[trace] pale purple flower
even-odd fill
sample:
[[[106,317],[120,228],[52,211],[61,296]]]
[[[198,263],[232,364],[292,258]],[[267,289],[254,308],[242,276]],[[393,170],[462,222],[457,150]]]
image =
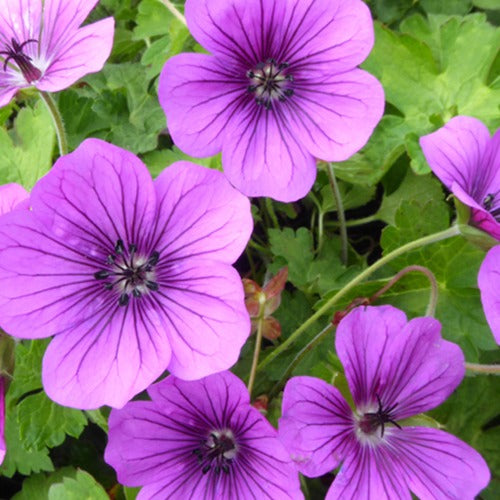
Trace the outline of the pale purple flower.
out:
[[[500,129],[491,137],[487,128],[482,122],[475,118],[464,116],[458,116],[453,118],[443,127],[431,134],[421,137],[420,144],[427,160],[433,172],[454,195],[463,203],[472,208],[472,219],[473,224],[500,240]]]
[[[481,265],[478,276],[478,285],[480,290],[482,303],[486,318],[496,341],[500,345],[500,254],[500,244],[490,249]]]
[[[68,87],[85,75],[101,70],[112,49],[114,30],[114,19],[110,17],[80,28],[82,23],[99,0],[2,0],[0,11],[0,107],[6,105],[20,88],[33,86],[42,91],[55,92]]]
[[[37,183],[30,194],[31,211],[15,211],[0,218],[0,326],[11,335],[22,338],[39,338],[55,335],[44,356],[42,375],[45,390],[57,403],[80,408],[94,408],[105,404],[119,408],[167,370],[184,379],[195,379],[226,369],[235,363],[251,328],[240,277],[231,265],[245,248],[253,226],[248,199],[233,189],[221,173],[186,162],[179,162],[169,167],[153,182],[145,165],[133,154],[100,140],[87,139],[75,152],[60,158],[50,172]]]
[[[464,442],[439,429],[416,426],[403,420],[431,409],[443,402],[459,384],[464,375],[464,357],[458,346],[441,338],[439,322],[431,318],[417,318],[408,322],[403,312],[390,306],[357,308],[341,321],[336,331],[336,351],[343,365],[355,408],[351,408],[338,389],[319,379],[308,377],[293,377],[284,389],[283,414],[279,427],[280,438],[299,465],[299,470],[307,476],[315,477],[333,470],[340,465],[340,470],[328,492],[326,499],[410,499],[410,489],[419,499],[473,499],[488,483],[490,475],[486,463],[478,453]]]
[[[283,201],[293,201],[305,196],[316,178],[316,158],[328,161],[344,161],[359,150],[367,141],[383,113],[384,97],[382,86],[372,75],[356,68],[368,55],[373,45],[373,24],[368,7],[360,0],[186,0],[185,11],[188,27],[195,39],[211,54],[180,54],[167,61],[160,78],[159,98],[167,116],[169,132],[178,147],[192,156],[208,156],[222,151],[222,162],[225,173],[232,184],[248,196],[268,196]]]
[[[109,439],[104,459],[116,469],[119,482],[128,486],[143,486],[137,499],[158,499],[183,500],[187,499],[228,500],[267,499],[271,500],[302,499],[297,470],[277,436],[277,432],[257,409],[251,406],[248,392],[241,380],[229,372],[222,372],[197,381],[186,382],[171,376],[150,387],[148,393],[152,401],[129,402],[122,410],[112,410],[109,421]]]

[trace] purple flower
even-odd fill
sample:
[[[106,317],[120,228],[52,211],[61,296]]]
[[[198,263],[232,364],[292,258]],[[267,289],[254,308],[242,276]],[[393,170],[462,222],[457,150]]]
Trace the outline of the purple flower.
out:
[[[380,83],[371,75],[356,68],[367,56],[373,45],[373,24],[368,7],[360,0],[274,0],[186,0],[185,11],[188,26],[195,39],[212,54],[180,54],[167,61],[160,78],[159,97],[168,119],[169,130],[177,146],[192,156],[213,155],[222,150],[222,161],[225,173],[232,184],[248,196],[269,196],[282,201],[294,201],[306,195],[315,180],[316,172],[315,157],[327,161],[344,161],[365,144],[382,115],[384,106],[384,94]]]
[[[478,276],[478,285],[480,290],[482,303],[486,318],[496,341],[500,345],[500,289],[499,285],[500,281],[500,244],[489,250],[481,266]]]
[[[67,88],[86,74],[99,71],[109,56],[113,43],[114,21],[112,17],[78,28],[96,4],[98,0],[2,0],[0,15],[0,107],[8,104],[18,90],[25,87],[35,86],[39,90],[53,92]]]
[[[167,369],[183,379],[195,379],[226,369],[236,362],[240,349],[250,332],[250,321],[245,307],[243,289],[239,275],[231,265],[244,249],[253,227],[248,199],[232,188],[221,173],[186,162],[179,162],[169,167],[153,182],[144,164],[131,153],[99,140],[88,139],[75,152],[59,159],[51,171],[36,184],[31,194],[31,211],[15,211],[0,218],[0,326],[10,334],[22,338],[39,338],[55,335],[45,354],[42,374],[45,390],[57,403],[80,408],[93,408],[106,404],[119,408],[150,384]]]
[[[403,312],[390,306],[357,308],[341,321],[336,331],[336,350],[343,365],[355,408],[351,408],[338,389],[321,380],[310,377],[296,377],[291,379],[285,388],[283,402],[283,417],[280,421],[280,438],[299,464],[299,470],[307,476],[318,476],[342,466],[329,491],[326,499],[393,499],[410,498],[410,490],[421,499],[440,498],[472,499],[489,481],[489,470],[481,456],[473,449],[455,437],[439,429],[406,425],[402,420],[434,408],[447,398],[464,377],[464,358],[459,346],[441,339],[439,322],[431,318],[417,318],[408,322]]]
[[[129,402],[122,410],[112,410],[109,421],[109,440],[105,453],[105,460],[116,469],[119,482],[129,486],[144,486],[139,494],[138,499],[223,499],[302,499],[297,470],[277,436],[277,432],[258,411],[250,405],[249,395],[243,383],[231,372],[222,372],[197,381],[186,382],[170,376],[147,389],[152,401]]]
[[[487,127],[477,119],[465,116],[457,116],[449,121],[445,126],[431,134],[421,137],[420,144],[427,160],[432,170],[452,193],[463,203],[472,208],[472,223],[500,240],[500,128],[491,138]]]

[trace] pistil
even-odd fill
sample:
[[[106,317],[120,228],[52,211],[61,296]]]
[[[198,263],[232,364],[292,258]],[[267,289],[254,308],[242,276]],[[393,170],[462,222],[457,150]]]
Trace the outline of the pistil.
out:
[[[34,39],[29,39],[20,44],[13,38],[11,40],[11,46],[7,45],[7,50],[0,52],[1,55],[6,56],[4,61],[3,70],[6,71],[9,61],[12,60],[16,63],[19,69],[28,83],[32,83],[40,78],[42,74],[41,71],[32,64],[32,59],[24,53],[25,46],[31,43],[38,43],[38,41]]]

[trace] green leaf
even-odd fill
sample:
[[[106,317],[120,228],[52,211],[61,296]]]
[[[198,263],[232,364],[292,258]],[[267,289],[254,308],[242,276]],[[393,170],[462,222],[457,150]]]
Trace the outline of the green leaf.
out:
[[[52,164],[52,156],[55,143],[55,134],[50,114],[42,101],[37,101],[34,108],[28,106],[20,110],[14,124],[14,130],[7,131],[5,127],[0,127],[0,174],[0,184],[15,182],[22,184],[27,190],[31,189],[38,179],[48,171]]]
[[[77,470],[75,477],[64,477],[62,483],[53,484],[49,489],[48,494],[48,500],[109,500],[109,497],[103,487],[95,481],[95,479],[89,474],[82,470]]]
[[[493,10],[496,9],[500,9],[500,0],[473,0],[472,3],[477,7],[484,9],[489,9]]]
[[[23,481],[22,490],[12,497],[12,500],[39,500],[48,498],[49,490],[52,485],[62,482],[65,477],[76,477],[77,471],[74,467],[64,467],[49,474],[41,473],[32,475]]]
[[[450,15],[457,14],[462,15],[466,14],[471,10],[472,6],[472,0],[420,0],[420,4],[428,13],[437,14],[443,14]]]
[[[159,0],[142,0],[138,7],[138,13],[136,19],[136,26],[133,31],[135,39],[148,39],[155,36],[168,34],[169,30],[169,26],[174,19],[177,23],[178,22],[168,10],[164,4]]]
[[[387,24],[390,24],[398,20],[403,18],[406,13],[413,7],[414,0],[374,0],[372,8],[374,15],[383,22]]]
[[[433,131],[457,114],[476,116],[494,131],[500,124],[499,104],[500,100],[500,89],[487,85],[500,41],[500,31],[489,24],[484,14],[473,14],[462,18],[431,15],[426,19],[419,15],[414,15],[401,22],[401,35],[377,23],[375,27],[376,35],[375,47],[363,67],[379,78],[384,86],[387,101],[397,110],[389,109],[384,121],[393,120],[391,141],[381,142],[377,131],[364,149],[349,161],[359,164],[362,159],[366,168],[371,162],[373,170],[386,171],[395,160],[395,155],[403,149],[410,155],[412,168],[420,174],[430,171],[418,144],[418,138]],[[403,116],[396,116],[396,110]],[[378,128],[385,126],[382,121]]]
[[[31,449],[27,449],[24,444],[20,439],[14,413],[7,408],[5,422],[5,438],[7,451],[3,462],[0,468],[0,475],[11,477],[17,472],[21,474],[28,475],[33,472],[50,471],[54,469],[52,462],[49,456],[49,451],[46,447],[40,450]]]
[[[8,391],[9,401],[8,410],[16,414],[19,436],[25,448],[30,449],[42,450],[46,447],[53,447],[62,443],[67,434],[76,437],[80,435],[87,423],[87,419],[82,411],[61,406],[50,400],[42,390],[41,371],[42,359],[48,341],[33,341],[16,344],[16,362],[13,380]]]
[[[410,169],[402,182],[396,190],[389,195],[384,197],[377,213],[377,217],[389,224],[395,224],[395,214],[401,204],[410,200],[417,200],[419,204],[425,204],[430,201],[443,199],[443,188],[441,184],[437,179],[430,175],[416,175]]]

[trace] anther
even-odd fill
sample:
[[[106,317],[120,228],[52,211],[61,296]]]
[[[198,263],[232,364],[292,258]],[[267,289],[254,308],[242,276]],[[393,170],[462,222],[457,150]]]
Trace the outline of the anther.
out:
[[[123,240],[119,239],[116,244],[115,247],[115,252],[121,255],[124,251],[124,245]]]
[[[146,280],[145,283],[147,287],[148,288],[153,291],[157,291],[159,288],[159,287],[158,283],[152,281]]]
[[[136,288],[134,288],[132,292],[133,296],[137,298],[141,297],[142,295],[140,291]]]
[[[294,90],[292,89],[285,89],[284,94],[288,97],[292,96],[294,94]]]
[[[157,264],[159,260],[159,257],[160,255],[158,251],[153,251],[147,262],[149,265],[153,266]]]
[[[128,250],[129,248],[129,253],[132,255],[136,252],[137,248],[138,247],[134,244],[130,244]]]
[[[248,72],[247,70],[246,76],[249,78],[254,78],[255,76],[254,72],[250,70]]]
[[[94,273],[94,278],[98,280],[102,280],[107,278],[111,275],[110,274],[108,271],[104,270],[97,271],[99,272]]]
[[[202,472],[204,474],[205,474],[209,471],[211,467],[210,465],[207,465],[203,467]]]
[[[129,302],[129,295],[126,293],[122,293],[119,298],[119,300],[118,302],[120,306],[127,306]]]

